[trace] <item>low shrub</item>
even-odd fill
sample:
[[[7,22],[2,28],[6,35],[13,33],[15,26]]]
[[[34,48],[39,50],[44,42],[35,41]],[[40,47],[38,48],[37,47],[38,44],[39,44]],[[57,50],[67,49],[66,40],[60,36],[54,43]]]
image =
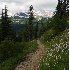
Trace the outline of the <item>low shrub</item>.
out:
[[[7,39],[3,41],[0,43],[0,62],[1,62],[11,57],[19,55],[18,54],[19,52],[20,54],[22,50],[21,50],[19,46],[18,46],[12,41]]]
[[[43,40],[48,41],[46,40],[50,41],[55,35],[56,37],[56,31],[52,29],[48,29],[50,30],[46,31],[42,37]]]
[[[1,61],[0,66],[0,70],[14,70],[14,69],[18,63],[19,64],[22,60],[23,62],[27,56],[30,52],[34,52],[35,50],[36,48],[37,50],[37,44],[36,40],[31,41],[26,43],[27,42],[23,42],[19,43],[20,42],[15,43],[15,46],[13,42],[14,41],[6,40],[2,42],[1,41],[0,48],[0,59]],[[10,50],[10,54],[9,52]],[[3,53],[3,54],[2,55],[2,53]]]

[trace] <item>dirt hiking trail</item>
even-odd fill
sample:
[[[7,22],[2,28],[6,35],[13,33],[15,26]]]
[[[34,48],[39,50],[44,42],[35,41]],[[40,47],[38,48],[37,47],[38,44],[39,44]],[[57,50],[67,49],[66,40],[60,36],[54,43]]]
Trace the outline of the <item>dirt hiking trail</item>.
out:
[[[14,70],[41,70],[39,69],[40,61],[44,56],[45,55],[47,50],[45,46],[38,40],[37,41],[38,45],[38,49],[34,52],[29,54],[27,59],[26,60],[22,62],[18,65],[17,66]]]

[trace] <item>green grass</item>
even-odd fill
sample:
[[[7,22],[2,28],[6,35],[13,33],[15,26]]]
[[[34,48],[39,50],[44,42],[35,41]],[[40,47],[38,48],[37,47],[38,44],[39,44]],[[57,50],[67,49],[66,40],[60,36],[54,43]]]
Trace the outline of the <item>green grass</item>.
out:
[[[25,46],[24,47],[23,49],[24,42],[20,43],[17,43],[17,46],[21,47],[23,51],[21,52],[23,53],[20,53],[16,56],[10,57],[10,58],[6,60],[1,63],[0,64],[0,70],[14,70],[15,66],[21,62],[22,61],[24,61],[27,56],[27,54],[31,53],[29,52],[34,52],[35,50],[36,48],[37,50],[37,44],[36,40],[34,40],[30,42],[27,42]]]
[[[68,29],[66,30],[62,33],[52,39],[50,40],[52,41],[47,41],[49,40],[45,41],[44,41],[42,36],[41,40],[43,44],[44,42],[45,46],[46,44],[47,50],[45,57],[40,61],[40,70],[69,70],[69,46],[68,33]]]

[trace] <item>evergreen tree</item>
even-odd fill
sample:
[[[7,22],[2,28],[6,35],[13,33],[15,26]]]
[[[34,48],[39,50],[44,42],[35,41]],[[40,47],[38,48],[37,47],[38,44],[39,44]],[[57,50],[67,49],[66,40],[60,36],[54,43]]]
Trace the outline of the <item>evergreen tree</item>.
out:
[[[33,7],[32,4],[29,8],[29,13],[28,11],[29,16],[28,21],[27,20],[26,25],[22,35],[23,35],[23,40],[25,41],[29,41],[33,39],[33,29],[34,31],[33,26],[33,18],[34,20],[33,11]]]
[[[28,26],[28,37],[29,35],[28,39],[29,41],[33,39],[34,30],[33,27],[33,18],[34,20],[33,11],[33,6],[31,5],[29,9],[29,13]]]
[[[67,27],[68,29],[68,21],[69,21],[68,17],[69,19],[68,14],[69,8],[68,10],[69,4],[69,0],[58,0],[58,4],[56,8],[55,14],[53,18],[53,22],[52,20],[53,24],[54,31],[55,29],[57,33],[59,30],[59,32],[64,31]]]
[[[8,11],[6,7],[6,6],[5,4],[5,9],[2,9],[2,15],[1,20],[1,24],[0,28],[1,26],[0,33],[0,37],[1,39],[0,40],[5,40],[3,39],[8,38],[9,39],[10,37],[10,39],[14,37],[15,37],[15,35],[12,30],[11,27],[10,22],[11,24],[11,20],[8,18],[7,11]],[[4,13],[4,11],[5,11],[5,12]]]
[[[69,0],[64,0],[63,5],[64,16],[67,17],[69,17]]]
[[[70,14],[68,14],[69,12],[69,0],[58,0],[58,4],[56,8],[55,15],[56,17],[56,15],[60,17],[61,18],[63,18],[64,16],[64,18]]]

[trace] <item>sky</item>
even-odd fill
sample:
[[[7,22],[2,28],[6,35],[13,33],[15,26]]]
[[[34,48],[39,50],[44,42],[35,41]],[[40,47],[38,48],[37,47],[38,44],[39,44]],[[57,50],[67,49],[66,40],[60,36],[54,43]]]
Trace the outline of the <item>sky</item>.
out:
[[[59,0],[0,0],[0,13],[1,15],[2,9],[4,9],[6,4],[7,6],[8,11],[9,9],[8,13],[15,13],[25,11],[27,12],[29,9],[30,5],[33,5],[34,10],[38,11],[39,10],[43,10],[54,11],[57,5],[58,1]]]

